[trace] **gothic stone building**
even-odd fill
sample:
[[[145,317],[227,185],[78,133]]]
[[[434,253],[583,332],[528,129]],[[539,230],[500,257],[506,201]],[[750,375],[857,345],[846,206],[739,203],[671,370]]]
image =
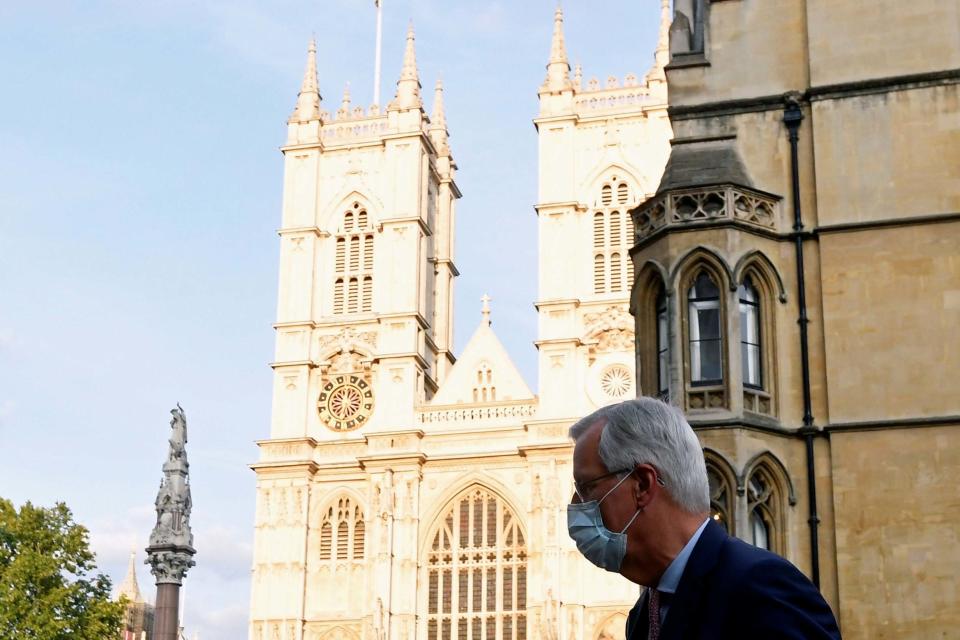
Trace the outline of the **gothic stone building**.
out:
[[[814,578],[837,613],[845,638],[955,638],[960,628],[960,594],[955,583],[960,559],[960,331],[960,3],[922,0],[907,3],[805,0],[676,0],[666,70],[673,137],[670,157],[656,195],[632,211],[636,238],[631,253],[637,275],[630,298],[636,326],[640,392],[666,395],[685,409],[706,449],[715,515],[731,532],[783,554]]]
[[[333,114],[321,109],[313,46],[284,149],[285,168],[271,437],[260,442],[250,632],[253,640],[398,640],[623,638],[625,614],[637,596],[638,588],[583,561],[566,534],[565,507],[572,492],[570,423],[599,406],[635,393],[633,321],[627,310],[633,273],[629,254],[633,233],[628,212],[655,192],[670,150],[665,76],[669,11],[664,5],[660,41],[651,70],[643,76],[586,80],[568,64],[560,10],[556,12],[546,78],[539,90],[539,187],[540,283],[538,300],[539,398],[532,393],[494,333],[486,303],[475,332],[456,359],[452,352],[455,205],[459,196],[439,82],[429,118],[424,110],[411,30],[394,99],[385,107],[353,107],[347,95]]]

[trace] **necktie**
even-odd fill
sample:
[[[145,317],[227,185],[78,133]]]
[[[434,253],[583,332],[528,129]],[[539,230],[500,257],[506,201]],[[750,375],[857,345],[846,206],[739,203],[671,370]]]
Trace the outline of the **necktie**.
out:
[[[660,631],[660,593],[655,589],[649,589],[648,592],[648,640],[658,640]]]

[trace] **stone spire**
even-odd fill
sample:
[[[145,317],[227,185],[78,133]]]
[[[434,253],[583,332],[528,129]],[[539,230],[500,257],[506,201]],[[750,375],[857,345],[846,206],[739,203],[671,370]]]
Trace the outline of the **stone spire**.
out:
[[[136,554],[135,550],[131,550],[127,574],[118,589],[118,597],[126,597],[129,602],[134,603],[140,603],[144,602],[137,581],[135,565],[135,558]]]
[[[547,74],[543,89],[550,91],[562,91],[571,87],[569,76],[570,66],[566,55],[563,27],[563,16],[562,9],[558,6],[554,15],[554,24],[550,56],[547,68]]]
[[[646,82],[653,95],[658,95],[665,98],[666,84],[666,78],[664,67],[669,63],[670,55],[670,47],[669,40],[671,21],[670,0],[661,0],[661,11],[658,40],[657,46],[655,50],[655,60],[653,65],[646,76]]]
[[[669,63],[669,33],[671,21],[670,0],[661,0],[661,11],[658,40],[657,47],[655,53],[656,65],[661,68],[665,66]]]
[[[311,37],[308,49],[307,62],[296,106],[290,120],[303,122],[318,118],[321,98],[318,89],[316,59],[316,41]]]
[[[345,86],[342,100],[340,108],[337,113],[338,118],[344,118],[350,116],[351,102],[350,85],[348,81]]]
[[[449,155],[449,135],[447,127],[443,97],[443,89],[442,80],[438,79],[435,86],[435,95],[432,109],[430,131],[431,137],[439,155]]]
[[[411,22],[408,28],[402,70],[397,86],[395,101],[396,106],[402,109],[409,109],[421,107],[422,103],[420,93],[420,86],[416,61],[414,28]]]

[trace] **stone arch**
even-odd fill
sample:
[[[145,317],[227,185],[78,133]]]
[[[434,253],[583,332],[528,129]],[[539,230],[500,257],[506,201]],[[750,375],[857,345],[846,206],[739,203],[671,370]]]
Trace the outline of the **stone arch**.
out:
[[[791,481],[784,467],[777,457],[767,450],[756,455],[745,465],[742,480],[746,508],[744,520],[747,528],[743,536],[747,541],[780,554],[785,553],[787,540],[786,511],[786,504],[795,505],[796,501]]]
[[[520,511],[512,507],[502,495],[483,484],[475,482],[467,485],[444,503],[431,527],[420,557],[421,584],[425,586],[421,593],[419,606],[423,616],[427,640],[449,637],[451,628],[459,629],[460,636],[509,638],[515,640],[525,637],[527,622],[527,539]],[[476,598],[476,589],[482,589],[488,597]],[[474,598],[466,597],[472,591]]]
[[[343,626],[338,625],[326,630],[322,632],[312,632],[311,639],[322,640],[359,640],[359,636],[355,631]]]
[[[347,208],[351,208],[355,202],[366,210],[370,218],[371,227],[377,231],[380,227],[380,213],[384,210],[383,203],[378,199],[367,194],[365,190],[347,188],[328,200],[321,210],[321,215],[318,227],[330,233],[336,233],[343,214]]]
[[[719,276],[721,288],[723,284],[732,290],[736,291],[736,282],[733,271],[727,262],[716,249],[704,245],[700,245],[689,250],[680,257],[673,265],[668,282],[670,290],[678,290],[681,278],[686,279],[692,270],[693,272],[700,263],[711,267]]]
[[[430,523],[429,527],[425,528],[418,543],[418,558],[422,558],[425,554],[442,517],[456,498],[465,493],[472,487],[478,486],[495,493],[515,514],[524,514],[527,510],[521,507],[520,499],[508,487],[491,475],[486,473],[473,471],[466,474],[436,497],[430,511],[420,521]],[[525,525],[522,524],[526,536]]]
[[[660,353],[658,339],[657,302],[661,289],[669,300],[672,293],[667,284],[669,276],[665,268],[657,261],[648,259],[637,273],[631,292],[630,313],[634,315],[636,340],[635,345],[636,368],[639,385],[638,391],[645,395],[653,395],[659,392],[659,365]],[[665,338],[669,341],[669,312],[668,316],[668,329]]]
[[[635,204],[644,200],[649,185],[642,178],[642,172],[622,158],[599,164],[581,183],[582,192],[589,195],[588,207],[595,208],[598,204],[598,199],[600,190],[604,181],[609,179],[614,175],[621,175],[637,190],[633,200]]]
[[[623,612],[614,612],[604,618],[597,624],[591,637],[594,640],[625,640],[625,632],[627,617]]]
[[[738,492],[742,493],[745,489],[745,481],[756,468],[764,466],[770,470],[780,486],[788,500],[789,506],[795,506],[797,502],[795,488],[791,478],[784,464],[772,452],[766,450],[751,457],[745,465],[742,472],[738,477]]]
[[[733,466],[723,454],[713,449],[705,447],[703,451],[709,480],[711,517],[724,527],[730,535],[734,535],[737,527],[737,512],[736,506],[738,491],[738,478]]]
[[[733,270],[733,282],[737,285],[741,284],[745,276],[751,271],[756,271],[771,291],[776,290],[778,300],[782,303],[786,303],[787,296],[781,275],[777,269],[765,254],[758,250],[751,250],[744,254],[737,262]]]

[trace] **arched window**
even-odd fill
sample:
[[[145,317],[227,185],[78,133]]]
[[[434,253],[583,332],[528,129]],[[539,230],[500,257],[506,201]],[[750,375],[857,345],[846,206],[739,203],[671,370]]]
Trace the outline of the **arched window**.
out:
[[[493,384],[492,370],[487,362],[481,362],[476,373],[476,383],[473,389],[473,398],[474,402],[491,402],[496,401],[496,390]]]
[[[760,304],[758,292],[749,275],[738,288],[739,311],[740,316],[741,353],[743,385],[759,389],[763,387]]]
[[[656,300],[656,323],[657,365],[658,395],[662,398],[669,398],[669,341],[667,299],[665,288],[660,284]]]
[[[374,234],[367,211],[358,203],[354,202],[349,210],[344,213],[342,224],[336,235],[334,263],[333,298],[333,314],[367,312],[372,311],[374,255]]]
[[[708,462],[707,471],[710,496],[710,517],[725,529],[727,533],[732,535],[734,531],[734,519],[732,491],[725,475],[714,465]]]
[[[720,292],[716,283],[706,271],[701,271],[694,280],[687,293],[688,303],[688,336],[690,359],[690,380],[693,385],[704,385],[719,384],[723,382],[722,359],[722,343],[720,297]]]
[[[777,485],[772,475],[764,465],[759,465],[752,470],[746,483],[747,497],[748,529],[746,539],[756,546],[775,552],[779,552],[777,523],[779,518],[780,504],[781,498],[777,489]]]
[[[614,175],[602,186],[596,204],[597,209],[593,217],[594,293],[617,293],[629,290],[633,275],[633,265],[628,252],[633,240],[632,223],[627,214],[628,207],[622,206],[629,203],[631,192],[630,186],[623,180]]]
[[[320,525],[319,546],[319,560],[324,561],[362,560],[365,555],[365,526],[362,509],[348,497],[342,497],[329,507],[324,514]]]
[[[473,487],[455,499],[440,520],[440,525],[431,540],[425,563],[427,588],[427,640],[449,640],[455,636],[458,640],[526,640],[526,584],[527,557],[524,535],[515,514],[500,498],[482,487]]]

